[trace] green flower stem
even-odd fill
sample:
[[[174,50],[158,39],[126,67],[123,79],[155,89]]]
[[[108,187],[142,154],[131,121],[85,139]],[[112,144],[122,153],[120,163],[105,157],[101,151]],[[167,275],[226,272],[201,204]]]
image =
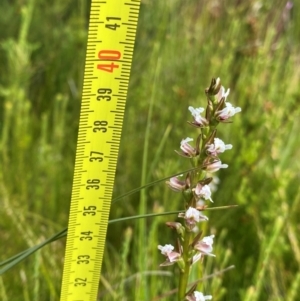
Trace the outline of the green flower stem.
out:
[[[183,301],[185,297],[187,291],[187,287],[189,278],[191,264],[192,264],[190,256],[191,256],[190,244],[193,238],[193,233],[186,226],[186,230],[184,236],[184,241],[182,247],[183,248],[182,252],[182,256],[184,263],[184,269],[180,273],[178,293],[178,301]],[[201,152],[197,160],[192,160],[191,164],[195,167],[201,167],[206,157],[206,151],[204,147],[208,141],[209,138],[213,132],[216,126],[210,127],[211,126],[201,130],[202,137],[201,138]],[[193,188],[196,185],[198,181],[205,177],[206,172],[193,171],[195,172],[191,172],[191,182]],[[191,206],[195,207],[196,204],[192,203],[196,201],[194,198],[191,198],[188,203],[190,207]]]
[[[179,282],[178,295],[178,301],[183,301],[185,297],[187,287],[189,278],[189,275],[191,263],[191,259],[189,258],[190,252],[190,242],[192,238],[193,233],[188,230],[187,227],[184,236],[184,241],[182,246],[183,248],[183,253],[182,255],[184,263],[184,269],[180,274]]]
[[[215,129],[216,129],[217,125],[217,124],[214,126],[209,126],[206,128],[201,129],[202,136],[201,141],[202,139],[201,143],[202,149],[201,147],[201,152],[199,156],[198,162],[198,166],[201,167],[204,161],[207,156],[205,146],[207,143],[209,139],[209,138]]]
[[[184,262],[184,269],[180,273],[178,293],[178,301],[183,301],[186,295],[191,265],[192,266],[190,245],[193,238],[193,233],[186,226],[186,230],[184,236],[184,240],[182,246],[182,258]],[[215,120],[210,120],[210,126],[201,129],[200,153],[198,157],[191,160],[192,166],[195,167],[202,167],[204,163],[207,156],[205,146],[216,128],[219,122]],[[197,182],[205,178],[206,172],[200,170],[191,172],[190,176],[191,182],[191,186],[194,187],[196,186]],[[194,207],[196,206],[195,202],[197,201],[192,197],[187,203],[187,207],[191,206]],[[215,108],[211,108],[212,114],[214,109]],[[201,268],[201,275],[203,271]]]

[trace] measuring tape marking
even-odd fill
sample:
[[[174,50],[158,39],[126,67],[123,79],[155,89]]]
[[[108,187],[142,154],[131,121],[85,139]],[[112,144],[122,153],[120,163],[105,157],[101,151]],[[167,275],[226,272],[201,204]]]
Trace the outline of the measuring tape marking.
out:
[[[62,288],[61,300],[96,300],[110,207],[122,128],[127,91],[137,23],[140,0],[112,0],[108,1],[92,1],[90,19],[82,99],[81,112],[79,120],[79,126],[71,204]]]

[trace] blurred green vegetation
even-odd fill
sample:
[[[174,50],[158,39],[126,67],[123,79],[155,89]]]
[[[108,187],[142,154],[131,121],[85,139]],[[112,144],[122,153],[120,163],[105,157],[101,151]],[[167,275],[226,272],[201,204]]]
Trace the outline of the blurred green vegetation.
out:
[[[205,234],[215,233],[216,237],[214,252],[217,258],[206,258],[204,263],[205,275],[216,273],[233,264],[234,269],[204,282],[204,294],[213,294],[213,300],[262,300],[298,300],[300,281],[300,224],[298,216],[300,208],[300,150],[299,88],[300,72],[300,11],[296,4],[281,0],[250,1],[231,0],[217,1],[191,0],[154,1],[142,0],[139,22],[114,194],[118,196],[145,183],[188,169],[190,163],[174,153],[183,138],[197,134],[186,122],[191,119],[187,106],[205,106],[206,98],[204,92],[212,77],[220,77],[225,88],[231,87],[229,102],[242,108],[242,113],[235,117],[233,123],[219,126],[219,135],[227,143],[233,144],[233,149],[222,156],[222,161],[229,164],[229,168],[218,173],[220,183],[213,197],[215,206],[238,204],[238,208],[210,212]],[[41,0],[1,0],[0,5],[0,170],[0,261],[42,241],[67,226],[74,163],[87,34],[90,1],[52,1],[50,6]],[[152,300],[176,287],[176,271],[173,267],[162,269],[158,266],[164,259],[156,248],[158,244],[174,243],[175,235],[163,224],[171,218],[159,217],[145,220],[114,224],[109,229],[99,293],[100,300]],[[65,240],[60,240],[44,248],[0,277],[0,300],[59,300]],[[112,204],[111,218],[154,212],[177,210],[182,208],[181,197],[161,184]],[[196,268],[191,276],[191,281],[199,279],[199,272]],[[154,300],[175,300],[169,296]],[[148,115],[150,106],[153,113]]]

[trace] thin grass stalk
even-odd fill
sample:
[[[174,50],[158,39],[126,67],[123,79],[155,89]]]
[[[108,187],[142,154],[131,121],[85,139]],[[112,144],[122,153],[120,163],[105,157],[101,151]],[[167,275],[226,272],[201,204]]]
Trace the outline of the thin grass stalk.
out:
[[[125,280],[130,271],[128,268],[127,259],[130,254],[130,243],[132,242],[133,232],[132,228],[128,227],[125,231],[124,240],[122,248],[121,257],[121,266],[120,277],[121,283],[119,287],[119,290],[117,294],[117,299],[115,300],[122,300],[126,294],[125,293]]]
[[[244,301],[255,301],[259,300],[260,295],[265,282],[265,276],[269,266],[271,258],[271,255],[275,247],[275,245],[281,233],[284,226],[285,219],[283,217],[279,216],[276,220],[274,224],[273,233],[272,231],[271,236],[264,250],[262,250],[262,260],[258,264],[257,276],[255,280],[254,279],[255,283],[254,289],[253,286],[247,293],[245,297]]]
[[[149,183],[150,177],[153,173],[155,169],[156,169],[158,164],[161,159],[161,155],[164,148],[166,142],[169,136],[170,132],[172,128],[172,125],[168,125],[164,133],[162,138],[161,138],[153,159],[151,162],[149,170],[147,177],[147,183]]]
[[[143,152],[142,166],[141,177],[141,186],[145,185],[148,173],[148,155],[150,138],[151,128],[151,124],[153,108],[156,94],[156,89],[160,67],[160,61],[158,58],[156,65],[154,76],[150,101],[147,119]],[[142,218],[139,223],[139,237],[138,260],[139,264],[138,265],[140,271],[147,271],[147,256],[145,256],[147,253],[147,247],[148,243],[147,241],[147,237],[146,221]],[[141,282],[137,291],[137,300],[143,300],[147,301],[149,297],[149,291],[147,280],[141,276]],[[139,215],[145,215],[147,208],[147,196],[145,190],[142,190],[140,194]],[[155,48],[154,53],[159,52]]]
[[[300,286],[300,272],[296,272],[298,273],[296,274],[293,281],[290,286],[286,295],[286,297],[285,301],[294,301],[298,300],[299,296]]]
[[[58,283],[59,284],[61,283],[61,279],[57,277],[56,276],[54,280],[53,278],[53,274],[51,272],[52,269],[57,267],[50,268],[43,263],[43,259],[41,255],[40,262],[40,273],[42,280],[43,278],[43,283],[47,284],[48,294],[49,299],[50,301],[54,301],[58,300],[60,295],[60,290],[59,292],[60,287],[58,288],[54,286]]]
[[[114,299],[112,300],[117,300],[117,294],[112,285],[105,277],[101,275],[100,277],[100,281],[103,286],[106,290],[106,292],[107,292],[109,296],[109,300]]]
[[[33,276],[33,281],[34,285],[33,290],[33,300],[35,301],[39,301],[40,299],[40,270],[41,258],[40,251],[37,251],[35,255],[34,265]]]
[[[24,269],[21,269],[19,273],[19,275],[21,279],[22,285],[23,283],[22,289],[23,287],[23,300],[26,301],[31,301],[30,295],[29,292],[28,282],[26,273]]]
[[[0,296],[2,301],[8,301],[8,299],[5,286],[3,281],[3,277],[1,275],[0,278]]]

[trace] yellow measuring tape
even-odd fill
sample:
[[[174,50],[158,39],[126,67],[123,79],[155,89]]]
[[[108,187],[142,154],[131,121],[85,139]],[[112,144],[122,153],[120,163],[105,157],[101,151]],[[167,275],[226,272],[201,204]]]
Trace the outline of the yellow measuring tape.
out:
[[[92,0],[91,7],[84,77],[81,109],[72,194],[64,268],[61,295],[60,301],[77,301],[96,300],[103,256],[117,161],[131,66],[139,12],[140,0],[112,0],[100,1]]]

